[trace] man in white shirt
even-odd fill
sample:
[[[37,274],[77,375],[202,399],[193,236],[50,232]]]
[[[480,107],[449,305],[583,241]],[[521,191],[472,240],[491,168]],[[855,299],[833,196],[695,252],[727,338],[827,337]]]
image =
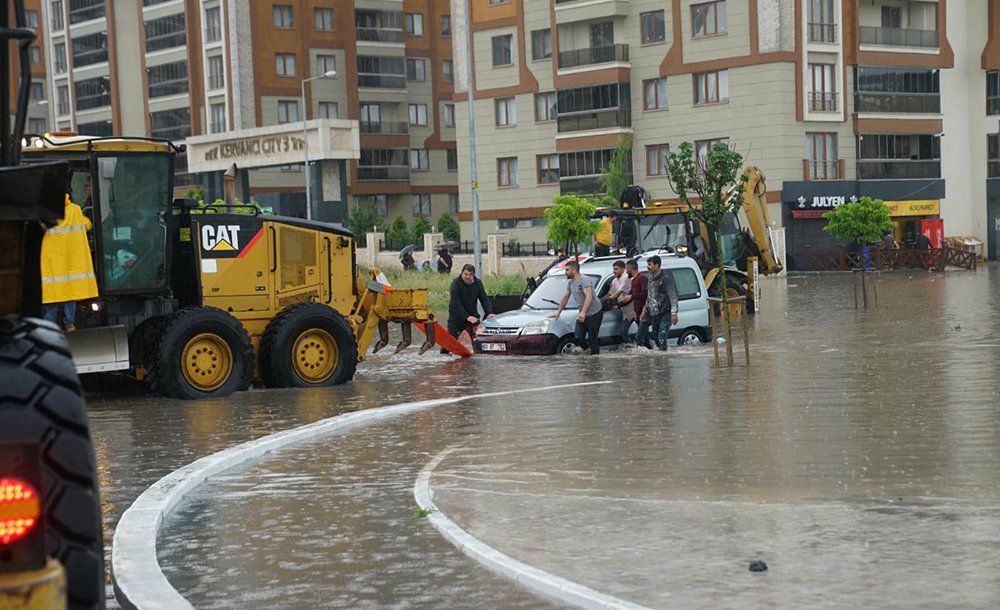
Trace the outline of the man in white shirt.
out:
[[[613,308],[618,309],[622,312],[623,322],[621,332],[622,344],[628,342],[628,333],[635,318],[635,313],[634,308],[625,306],[630,300],[631,290],[631,280],[630,276],[626,274],[626,266],[624,261],[618,260],[613,265],[613,270],[614,278],[611,283],[610,292],[608,298]]]

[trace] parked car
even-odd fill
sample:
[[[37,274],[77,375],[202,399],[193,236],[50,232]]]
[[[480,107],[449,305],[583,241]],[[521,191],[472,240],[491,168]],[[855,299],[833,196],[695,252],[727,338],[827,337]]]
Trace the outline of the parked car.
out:
[[[553,269],[528,298],[519,310],[504,313],[484,321],[477,329],[472,341],[475,353],[534,355],[561,353],[572,351],[578,346],[574,336],[576,317],[580,311],[569,303],[557,320],[547,317],[556,311],[566,290],[567,280],[564,269]],[[670,331],[671,343],[689,345],[709,342],[711,335],[709,321],[707,292],[700,269],[692,258],[672,253],[651,251],[638,257],[639,269],[648,276],[646,260],[655,253],[661,257],[663,269],[673,275],[678,292],[679,302],[678,322]],[[613,277],[612,267],[616,257],[591,258],[579,264],[581,272],[594,280],[598,298],[608,295]],[[620,310],[605,311],[599,334],[601,345],[619,344],[623,321]]]

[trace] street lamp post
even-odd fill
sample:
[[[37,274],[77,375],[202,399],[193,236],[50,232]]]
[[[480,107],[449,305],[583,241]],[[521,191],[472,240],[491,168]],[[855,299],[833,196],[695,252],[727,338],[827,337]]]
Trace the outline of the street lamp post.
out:
[[[474,98],[474,90],[472,56],[471,49],[472,45],[471,22],[471,1],[465,4],[465,20],[466,40],[465,59],[466,63],[468,118],[470,149],[470,160],[472,207],[474,265],[479,276],[483,276],[480,245],[480,225],[477,158]]]
[[[312,217],[311,186],[311,174],[309,160],[308,129],[307,121],[308,119],[308,110],[306,106],[305,87],[307,83],[315,80],[335,77],[337,73],[336,70],[331,70],[322,74],[302,80],[301,83],[301,96],[303,112],[303,138],[305,170],[306,190],[306,219],[311,221]]]

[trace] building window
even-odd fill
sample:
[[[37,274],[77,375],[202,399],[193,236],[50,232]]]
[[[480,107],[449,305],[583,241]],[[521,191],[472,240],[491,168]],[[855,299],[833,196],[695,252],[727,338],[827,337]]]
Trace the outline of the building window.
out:
[[[105,17],[105,2],[101,0],[70,0],[69,5],[69,20],[70,24],[75,24],[98,19]]]
[[[98,77],[74,82],[76,107],[77,111],[110,106],[111,102],[109,80],[105,77]]]
[[[935,114],[940,112],[940,71],[935,69],[920,68],[858,66],[855,70],[855,112],[897,113],[930,113]]]
[[[665,109],[668,107],[667,102],[667,78],[662,78],[646,80],[643,82],[644,100],[644,110],[654,110]]]
[[[646,172],[647,176],[664,176],[668,174],[669,158],[669,144],[660,144],[646,147]]]
[[[451,37],[451,20],[450,15],[441,15],[441,36],[446,37]]]
[[[881,6],[881,20],[883,28],[894,28],[898,29],[902,27],[902,8],[895,6]]]
[[[211,133],[219,133],[227,131],[227,125],[225,104],[219,103],[210,105],[210,129]]]
[[[379,104],[368,104],[362,103],[360,106],[360,125],[361,133],[381,133],[381,109]]]
[[[717,138],[715,139],[701,140],[695,142],[695,154],[699,165],[703,170],[706,165],[709,151],[717,144],[729,145],[729,138]]]
[[[426,149],[412,149],[409,151],[410,165],[410,169],[416,171],[429,171],[429,151]]]
[[[426,80],[426,60],[419,58],[406,58],[406,72],[408,81],[413,81],[422,82]]]
[[[665,22],[664,13],[661,9],[660,11],[649,12],[641,14],[641,40],[642,44],[653,44],[665,41]]]
[[[322,101],[318,103],[318,114],[319,118],[328,119],[335,119],[339,118],[339,108],[337,102],[324,102]]]
[[[423,36],[423,14],[419,13],[406,13],[404,20],[404,31],[408,34],[416,36]]]
[[[996,115],[1000,114],[1000,71],[987,71],[987,83],[986,92],[987,100],[986,111],[987,115]]]
[[[41,100],[45,98],[44,91],[44,83],[40,82],[32,82],[29,89],[29,95],[30,99],[35,100]]]
[[[279,28],[294,28],[293,7],[289,5],[273,5],[273,19],[274,27]]]
[[[809,5],[808,39],[812,42],[832,43],[836,41],[836,20],[834,12],[834,0],[810,0]]]
[[[35,134],[42,134],[46,132],[46,120],[43,118],[28,118],[28,132]]]
[[[551,58],[553,53],[552,46],[552,40],[551,29],[537,30],[532,32],[532,54],[533,60],[539,60]]]
[[[334,10],[331,8],[314,8],[314,29],[318,31],[334,31]]]
[[[716,1],[692,5],[691,9],[692,15],[692,34],[694,38],[706,37],[725,33],[727,23],[726,4],[725,0],[718,0]]]
[[[224,69],[223,60],[222,56],[212,56],[208,58],[208,83],[210,91],[223,88],[225,84]]]
[[[60,115],[68,115],[70,111],[69,91],[68,86],[61,86],[57,87],[57,113]]]
[[[547,185],[558,184],[560,175],[559,168],[559,158],[558,154],[550,154],[546,155],[539,155],[537,158],[537,185]]]
[[[215,42],[221,40],[221,15],[219,7],[213,7],[205,9],[205,42]]]
[[[30,60],[32,64],[41,64],[41,52],[40,48],[32,45],[29,49]]]
[[[535,95],[535,121],[540,122],[555,121],[557,118],[557,96],[555,92],[543,92]]]
[[[835,133],[806,133],[808,180],[827,180],[839,178],[838,171],[837,137]]]
[[[443,107],[443,125],[446,127],[455,128],[455,104],[451,103],[445,103]]]
[[[835,64],[829,64],[809,63],[809,81],[808,85],[809,95],[809,107],[811,111],[833,112],[837,110],[837,100],[835,84]]]
[[[299,120],[298,101],[286,100],[278,100],[278,123],[283,123],[296,122]]]
[[[191,135],[190,114],[190,108],[185,107],[177,109],[155,112],[150,113],[150,136],[158,138],[162,138],[170,140],[183,140]]]
[[[729,97],[728,86],[728,70],[722,70],[715,72],[696,73],[693,78],[694,82],[694,105],[717,103],[728,101]]]
[[[336,70],[336,57],[333,55],[326,54],[316,55],[316,69],[315,76],[323,75]]]
[[[26,27],[34,29],[38,29],[40,21],[39,20],[39,15],[38,11],[32,10],[25,10],[26,20]]]
[[[417,126],[427,126],[427,104],[409,104],[409,124]]]
[[[459,212],[459,195],[456,193],[448,193],[448,209],[450,215],[456,216]]]
[[[65,43],[56,43],[54,46],[54,67],[56,73],[65,73],[67,70],[67,62],[66,47]]]
[[[517,165],[518,159],[515,157],[510,157],[506,158],[498,158],[497,162],[498,166],[498,186],[503,187],[515,187],[518,185],[517,172]]]
[[[442,65],[442,75],[444,83],[454,83],[453,60],[443,60]]]
[[[516,105],[516,100],[513,96],[508,98],[498,98],[495,102],[495,110],[496,126],[501,127],[517,125]]]
[[[186,42],[185,15],[181,13],[145,22],[144,26],[146,51],[151,52],[165,49],[185,46]]]
[[[446,149],[447,171],[458,171],[458,157],[456,149]]]
[[[107,62],[108,60],[107,34],[103,32],[80,36],[72,39],[72,48],[73,66],[76,68]]]
[[[431,198],[430,194],[412,194],[412,214],[416,217],[425,217],[431,215]]]
[[[1000,177],[1000,134],[988,134],[988,155],[987,178],[996,178]]]
[[[64,29],[64,19],[63,4],[62,0],[54,0],[51,4],[51,27],[53,31],[58,31]]]
[[[392,89],[405,89],[406,84],[405,65],[405,58],[388,56],[366,56],[362,55],[357,57],[359,87],[366,87]]]
[[[189,86],[188,67],[186,61],[180,61],[147,68],[147,77],[148,97],[154,98],[187,93]]]
[[[295,61],[295,55],[293,54],[280,53],[276,55],[276,74],[279,76],[295,76],[296,72]]]
[[[512,65],[512,35],[506,35],[502,36],[497,36],[492,38],[492,66],[503,66]]]

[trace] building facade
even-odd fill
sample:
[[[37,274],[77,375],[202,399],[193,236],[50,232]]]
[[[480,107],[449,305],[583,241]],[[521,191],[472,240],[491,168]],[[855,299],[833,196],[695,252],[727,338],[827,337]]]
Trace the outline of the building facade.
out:
[[[888,200],[899,224],[899,240],[911,240],[918,220],[942,218],[946,234],[987,237],[995,254],[1000,170],[997,115],[1000,111],[1000,16],[995,2],[868,0],[470,0],[453,0],[459,159],[469,156],[465,6],[471,6],[471,57],[482,231],[514,232],[521,241],[544,240],[543,211],[560,192],[594,193],[613,149],[624,135],[632,138],[633,180],[660,198],[673,198],[666,176],[666,154],[683,141],[692,141],[699,153],[716,141],[727,142],[767,175],[772,220],[786,228],[789,265],[804,268],[807,246],[819,250],[839,247],[824,231],[820,213],[855,197],[870,196]],[[469,163],[459,165],[462,224],[470,222]]]
[[[431,222],[447,210],[457,211],[457,170],[452,89],[450,10],[447,0],[126,0],[42,0],[42,22],[48,29],[45,44],[51,129],[95,135],[147,135],[181,142],[191,136],[232,137],[230,132],[323,119],[359,120],[361,131],[360,158],[345,164],[318,162],[312,168],[313,199],[322,219],[340,221],[350,203],[363,199],[375,200],[384,216],[425,217]],[[254,170],[248,180],[249,195],[285,214],[304,215],[305,172],[301,163]],[[181,166],[181,183],[205,183],[210,198],[218,195],[221,176],[186,175]]]

